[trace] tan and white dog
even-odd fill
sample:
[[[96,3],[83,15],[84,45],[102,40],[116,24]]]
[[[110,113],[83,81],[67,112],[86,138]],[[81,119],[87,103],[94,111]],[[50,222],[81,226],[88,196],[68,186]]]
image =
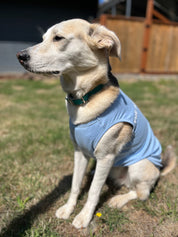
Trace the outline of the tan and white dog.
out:
[[[121,92],[116,80],[108,70],[108,60],[109,56],[113,56],[121,58],[121,45],[119,40],[115,33],[98,24],[91,24],[86,21],[79,19],[74,19],[59,23],[50,28],[44,35],[42,43],[36,45],[25,50],[20,51],[17,56],[21,64],[28,70],[35,73],[43,73],[60,75],[62,88],[67,93],[67,109],[70,117],[71,125],[76,126],[90,123],[109,109],[116,100]],[[176,157],[171,147],[167,148],[166,153],[162,158],[163,167],[162,171],[145,157],[134,163],[128,166],[113,166],[116,157],[119,157],[125,146],[133,140],[133,125],[126,121],[115,124],[104,133],[94,149],[93,155],[97,162],[94,177],[89,192],[87,201],[81,212],[74,218],[73,225],[77,228],[82,228],[87,227],[91,220],[96,207],[98,203],[101,190],[108,176],[119,185],[125,185],[130,188],[129,192],[123,195],[117,195],[111,198],[108,202],[110,207],[120,208],[131,200],[135,199],[146,200],[160,175],[164,175],[171,171],[174,167],[176,162]],[[67,203],[56,211],[56,217],[65,219],[69,218],[75,207],[80,190],[81,185],[90,155],[85,149],[79,145],[73,135],[75,151],[74,156],[74,170],[71,193]]]

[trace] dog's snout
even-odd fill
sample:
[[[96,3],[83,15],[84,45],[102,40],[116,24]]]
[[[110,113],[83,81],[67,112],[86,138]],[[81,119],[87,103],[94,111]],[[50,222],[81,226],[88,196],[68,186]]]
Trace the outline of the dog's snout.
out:
[[[29,62],[30,56],[31,55],[29,55],[27,50],[23,50],[19,52],[18,52],[16,56],[17,56],[17,57],[20,62],[21,64],[22,62],[22,64],[27,62],[28,60]]]

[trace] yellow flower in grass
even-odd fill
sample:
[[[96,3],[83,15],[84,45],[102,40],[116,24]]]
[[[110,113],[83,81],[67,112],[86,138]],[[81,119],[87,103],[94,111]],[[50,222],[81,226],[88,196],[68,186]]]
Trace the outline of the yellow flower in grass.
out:
[[[101,217],[103,215],[99,212],[97,212],[96,215],[97,217]]]

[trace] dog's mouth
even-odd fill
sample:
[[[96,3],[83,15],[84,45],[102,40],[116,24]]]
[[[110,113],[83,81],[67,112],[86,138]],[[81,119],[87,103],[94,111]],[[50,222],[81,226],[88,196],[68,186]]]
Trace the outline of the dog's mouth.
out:
[[[39,71],[29,70],[30,72],[38,74],[48,75],[52,75],[56,76],[60,75],[60,71]]]
[[[52,75],[53,74],[57,75],[60,74],[60,71],[52,71]]]
[[[27,66],[24,68],[30,72],[37,74],[49,75],[53,75],[57,76],[60,75],[60,71],[55,70],[57,71],[52,71],[38,70],[34,70],[31,68]]]
[[[56,76],[60,75],[60,71],[31,71],[31,72],[39,74],[48,75],[52,75]]]

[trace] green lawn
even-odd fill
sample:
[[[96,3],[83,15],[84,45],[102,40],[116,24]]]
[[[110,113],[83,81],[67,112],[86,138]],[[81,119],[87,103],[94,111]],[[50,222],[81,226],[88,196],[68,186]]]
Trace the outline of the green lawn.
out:
[[[97,211],[101,213],[101,217],[95,216],[88,230],[76,231],[71,224],[74,217],[81,209],[87,197],[87,192],[91,176],[86,176],[83,185],[83,190],[80,196],[79,201],[74,213],[69,220],[59,220],[55,218],[55,210],[66,201],[69,195],[73,166],[73,147],[69,137],[68,120],[64,99],[65,95],[62,91],[59,81],[54,79],[40,80],[5,79],[0,81],[0,236],[7,237],[22,236],[26,237],[89,236],[100,236],[145,237],[158,236],[162,237],[177,236],[178,230],[178,168],[165,177],[161,178],[147,202],[133,201],[122,210],[110,209],[106,204],[107,198],[116,191],[114,187],[110,190],[105,184]],[[177,143],[178,139],[178,80],[160,80],[154,81],[137,81],[121,80],[120,86],[136,103],[149,120],[156,135],[162,143],[164,149],[169,144],[173,144],[178,155]],[[93,165],[92,159],[88,169],[88,175]],[[125,187],[120,192],[126,192]]]

